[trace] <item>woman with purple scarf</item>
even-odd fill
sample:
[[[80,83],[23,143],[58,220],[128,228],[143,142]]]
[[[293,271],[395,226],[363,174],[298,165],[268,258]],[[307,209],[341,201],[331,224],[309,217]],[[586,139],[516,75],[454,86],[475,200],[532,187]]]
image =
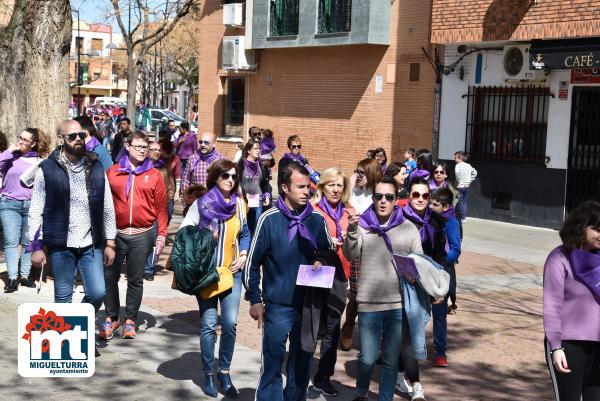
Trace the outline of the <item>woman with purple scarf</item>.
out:
[[[29,280],[31,264],[31,253],[26,253],[26,248],[29,244],[28,233],[28,218],[30,202],[32,195],[32,186],[25,184],[22,178],[31,169],[36,167],[40,161],[48,155],[49,148],[46,136],[39,128],[26,128],[19,135],[16,143],[0,154],[0,171],[3,177],[2,186],[2,196],[0,200],[0,216],[4,237],[4,249],[8,273],[8,281],[4,288],[4,293],[10,293],[18,290],[19,262],[21,267],[20,276],[20,285],[30,288],[35,288],[35,284]],[[21,246],[21,257],[18,250],[19,242]]]
[[[266,168],[262,164],[260,160],[261,144],[257,139],[249,139],[242,151],[242,157],[238,164],[238,170],[240,173],[240,186],[248,206],[248,224],[251,234],[254,234],[258,220],[262,212],[264,207],[268,206],[270,200],[269,185],[269,174]]]
[[[593,401],[600,399],[600,203],[593,201],[584,201],[568,215],[559,233],[563,244],[550,252],[544,267],[543,292],[543,314],[546,358],[557,401]]]
[[[186,226],[197,226],[201,229],[209,227],[217,237],[216,266],[229,269],[233,275],[233,288],[207,299],[197,296],[200,312],[201,323],[200,328],[200,344],[204,376],[203,390],[206,395],[217,398],[218,394],[215,378],[215,374],[226,397],[236,397],[238,393],[231,380],[229,372],[236,338],[236,326],[242,286],[242,271],[246,263],[247,254],[250,244],[250,235],[246,219],[245,202],[238,196],[239,178],[236,164],[228,160],[216,160],[209,169],[207,180],[208,191],[192,204],[179,229]],[[216,332],[218,319],[217,309],[219,304],[221,309],[221,334],[219,350],[219,369],[216,368],[215,357]]]
[[[411,171],[408,177],[408,181],[409,183],[418,178],[422,178],[428,181],[431,177],[431,172],[433,168],[433,164],[431,151],[427,149],[421,149],[416,152],[415,157],[417,168]]]

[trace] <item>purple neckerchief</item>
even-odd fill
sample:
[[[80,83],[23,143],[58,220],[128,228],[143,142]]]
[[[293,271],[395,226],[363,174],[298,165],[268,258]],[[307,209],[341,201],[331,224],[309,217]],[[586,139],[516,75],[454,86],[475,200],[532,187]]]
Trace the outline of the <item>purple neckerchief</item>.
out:
[[[126,151],[119,160],[119,169],[116,171],[122,172],[126,172],[129,174],[125,189],[126,197],[128,198],[131,190],[132,184],[132,175],[137,175],[142,174],[148,171],[154,167],[152,161],[147,158],[139,165],[134,169],[132,171],[128,152]]]
[[[214,149],[210,152],[206,154],[201,153],[199,149],[198,149],[197,153],[200,160],[206,163],[211,163],[215,160],[218,155],[218,152],[213,148]]]
[[[336,228],[336,237],[341,244],[343,242],[342,229],[340,223],[345,211],[345,208],[343,202],[338,202],[335,211],[331,206],[324,196],[322,196],[318,204],[321,209],[334,221]]]
[[[251,162],[245,158],[243,161],[244,167],[244,169],[248,172],[248,176],[252,178],[259,176],[260,170],[260,161],[256,160],[257,161]]]
[[[600,304],[600,251],[588,252],[578,249],[573,249],[568,256],[574,278],[586,286],[592,293],[596,301]]]
[[[296,155],[289,153],[285,153],[282,158],[285,159],[290,159],[302,165],[308,164],[307,163],[305,157],[301,154]]]
[[[260,147],[261,155],[272,153],[276,148],[275,142],[273,137],[266,137],[262,139],[260,143]]]
[[[21,154],[20,151],[16,151],[12,152],[12,158],[6,162],[5,166],[3,170],[4,173],[9,170],[12,166],[14,161],[22,157],[39,157],[39,153],[36,151],[32,150],[24,154]]]
[[[291,242],[297,234],[311,242],[311,243],[316,251],[318,249],[316,241],[303,222],[314,210],[311,204],[309,202],[299,215],[293,215],[286,205],[282,196],[280,196],[276,202],[276,206],[279,210],[290,222],[287,228],[288,242]]]
[[[440,187],[439,187],[434,179],[429,179],[431,180],[428,180],[430,191],[432,192],[440,188],[446,188],[448,185],[447,181],[445,179]]]
[[[232,193],[228,202],[224,197],[216,185],[208,191],[208,192],[198,199],[197,203],[200,219],[198,226],[201,229],[209,227],[213,221],[221,222],[225,221],[234,216],[236,212],[237,198],[236,194]]]
[[[96,146],[101,145],[101,144],[95,136],[92,136],[91,140],[86,143],[85,146],[86,150],[91,152]]]
[[[422,244],[428,241],[434,246],[434,237],[435,229],[429,221],[432,215],[432,210],[428,207],[426,207],[424,216],[422,217],[413,210],[409,203],[408,205],[404,206],[402,210],[403,210],[405,216],[411,221],[420,225],[419,232]]]
[[[385,163],[380,166],[381,172],[383,174],[385,174],[387,168],[387,164]]]
[[[155,162],[153,162],[153,166],[158,169],[163,168],[166,164],[165,160],[161,158],[160,158]]]
[[[396,205],[395,206],[386,226],[381,226],[377,215],[375,211],[374,205],[372,205],[360,215],[359,225],[370,232],[375,233],[382,237],[387,247],[391,254],[394,254],[391,241],[386,232],[403,223],[405,219],[401,208]]]
[[[417,168],[410,173],[408,177],[408,181],[409,183],[414,180],[414,179],[419,178],[429,179],[430,173],[428,170],[422,170]]]

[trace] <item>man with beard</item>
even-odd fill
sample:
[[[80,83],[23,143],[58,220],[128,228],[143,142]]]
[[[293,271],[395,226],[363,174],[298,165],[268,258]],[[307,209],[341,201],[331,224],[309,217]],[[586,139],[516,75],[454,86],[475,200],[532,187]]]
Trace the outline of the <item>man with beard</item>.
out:
[[[59,135],[64,141],[47,159],[41,163],[35,177],[29,215],[29,236],[31,241],[32,261],[33,266],[43,266],[46,262],[46,256],[43,250],[43,245],[47,247],[48,254],[53,267],[55,303],[70,303],[72,299],[75,271],[79,269],[85,292],[84,301],[92,304],[97,312],[105,296],[104,265],[111,265],[114,261],[116,229],[113,201],[110,187],[102,166],[94,153],[86,151],[84,143],[86,134],[76,120],[67,120],[60,125]]]
[[[198,141],[199,147],[197,151],[189,157],[189,158],[182,176],[182,194],[185,193],[186,188],[191,185],[204,185],[205,187],[208,173],[208,169],[212,162],[226,158],[215,149],[216,137],[214,133],[206,132],[198,135]]]

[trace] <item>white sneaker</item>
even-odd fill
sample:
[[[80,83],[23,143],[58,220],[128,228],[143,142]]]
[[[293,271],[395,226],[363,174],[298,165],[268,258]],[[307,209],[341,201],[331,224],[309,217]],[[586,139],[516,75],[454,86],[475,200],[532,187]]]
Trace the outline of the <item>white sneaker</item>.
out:
[[[426,401],[422,387],[420,383],[419,382],[415,382],[412,387],[413,389],[413,394],[411,400],[412,401]]]
[[[402,393],[409,394],[413,392],[412,386],[409,385],[409,384],[404,377],[405,376],[401,373],[398,374],[397,382],[395,388],[398,392]]]

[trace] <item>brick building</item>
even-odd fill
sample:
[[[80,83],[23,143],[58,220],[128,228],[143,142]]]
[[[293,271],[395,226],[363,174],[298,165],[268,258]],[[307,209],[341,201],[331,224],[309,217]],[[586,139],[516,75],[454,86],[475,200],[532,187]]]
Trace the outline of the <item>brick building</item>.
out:
[[[600,136],[597,113],[600,101],[600,1],[533,0],[529,1],[493,0],[433,0],[431,42],[445,47],[446,74],[443,78],[439,149],[441,158],[452,159],[454,151],[466,149],[471,155],[472,164],[479,170],[479,179],[474,183],[469,201],[469,215],[484,218],[555,228],[559,226],[565,213],[583,199],[600,197]]]
[[[233,154],[232,141],[246,138],[248,128],[252,126],[270,128],[274,131],[278,149],[275,156],[279,158],[286,150],[286,137],[300,133],[303,143],[303,151],[317,170],[336,165],[350,172],[368,149],[380,146],[386,149],[389,159],[399,159],[402,147],[431,147],[434,73],[423,55],[422,47],[429,49],[431,2],[419,0],[382,1],[378,0],[254,0],[245,2],[245,19],[235,22],[235,1],[207,0],[202,5],[198,36],[199,46],[199,131],[214,131],[219,137],[219,148],[229,155]],[[222,58],[230,55],[236,44],[248,58],[248,71],[222,64]]]

